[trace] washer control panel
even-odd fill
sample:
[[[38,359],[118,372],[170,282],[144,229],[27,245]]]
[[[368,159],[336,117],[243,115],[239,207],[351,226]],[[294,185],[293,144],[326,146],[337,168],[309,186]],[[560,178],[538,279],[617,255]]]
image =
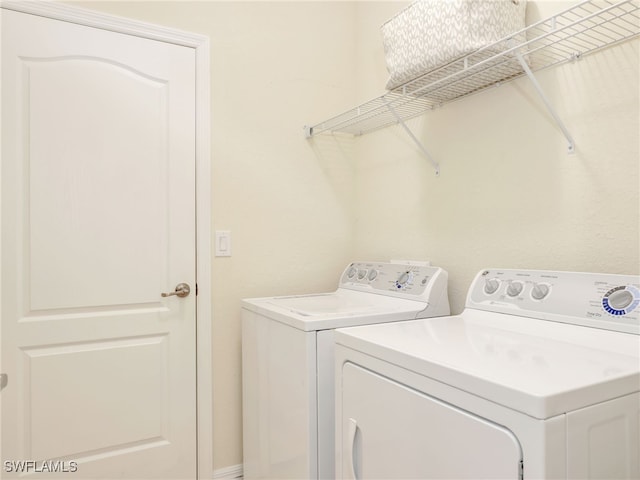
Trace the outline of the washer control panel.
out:
[[[595,327],[630,333],[640,334],[640,276],[528,270],[494,269],[487,269],[478,273],[468,293],[466,307],[472,308]]]
[[[428,292],[428,288],[439,279],[446,281],[446,272],[438,267],[397,263],[375,262],[355,262],[348,265],[340,278],[340,287],[388,295],[422,300]]]

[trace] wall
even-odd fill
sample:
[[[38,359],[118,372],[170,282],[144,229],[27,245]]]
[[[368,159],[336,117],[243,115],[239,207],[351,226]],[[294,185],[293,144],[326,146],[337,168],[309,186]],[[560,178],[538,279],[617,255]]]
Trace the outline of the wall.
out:
[[[213,259],[214,463],[215,470],[242,463],[241,398],[240,299],[247,297],[334,290],[336,280],[352,256],[353,226],[353,161],[334,144],[326,144],[329,154],[311,148],[303,133],[304,124],[333,114],[353,102],[355,82],[353,29],[355,5],[347,2],[302,2],[113,1],[109,2],[72,2],[79,6],[125,17],[208,35],[211,41],[211,72],[213,229],[232,231],[232,257]]]
[[[536,77],[576,141],[577,153],[568,156],[566,140],[548,114],[527,77],[440,108],[409,122],[410,127],[442,167],[439,177],[399,125],[369,134],[356,139],[357,181],[355,252],[362,258],[384,258],[393,257],[427,259],[449,271],[451,309],[457,313],[463,309],[466,291],[476,272],[488,266],[638,274],[640,258],[639,166],[640,162],[639,87],[639,43],[637,39],[571,63],[542,72]],[[358,8],[360,69],[358,79],[360,103],[383,93],[387,77],[378,26],[407,3],[370,2]],[[571,6],[573,2],[542,2],[529,2],[527,10],[528,24]]]
[[[453,311],[460,312],[469,283],[479,269],[490,266],[638,273],[639,253],[639,51],[638,40],[542,73],[537,77],[576,140],[577,154],[567,156],[566,143],[526,78],[443,107],[408,123],[442,166],[439,178],[399,126],[354,139],[324,135],[305,141],[301,126],[328,118],[384,92],[386,76],[379,26],[407,2],[119,2],[81,2],[82,6],[207,35],[211,38],[212,94],[213,229],[232,230],[233,257],[214,259],[214,462],[217,469],[241,463],[240,298],[332,290],[339,272],[350,259],[426,258],[450,271],[450,295]],[[531,21],[551,14],[571,4],[540,1],[529,3],[528,16]]]

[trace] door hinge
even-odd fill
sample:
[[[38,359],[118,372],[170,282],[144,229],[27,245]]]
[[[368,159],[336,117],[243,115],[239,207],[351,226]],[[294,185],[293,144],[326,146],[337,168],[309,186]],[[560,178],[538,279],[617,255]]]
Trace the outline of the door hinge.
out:
[[[196,282],[195,287],[195,293],[197,297],[198,295],[198,285]]]
[[[520,460],[519,465],[519,471],[518,476],[519,480],[523,480],[524,478],[524,467],[523,460]]]

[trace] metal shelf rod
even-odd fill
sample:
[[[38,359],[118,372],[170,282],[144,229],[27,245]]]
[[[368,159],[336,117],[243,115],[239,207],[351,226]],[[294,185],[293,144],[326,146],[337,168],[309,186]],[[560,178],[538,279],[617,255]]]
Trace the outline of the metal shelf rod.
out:
[[[415,143],[423,154],[430,162],[434,168],[436,176],[438,176],[440,172],[439,169],[439,165],[420,141],[412,132],[390,104],[386,104],[388,108],[395,117],[397,121],[402,127],[405,131]]]
[[[568,153],[575,153],[575,143],[571,135],[566,127],[549,101],[533,73],[530,69],[520,52],[517,52],[516,55],[522,67],[547,109],[554,119],[563,133],[568,142]]]

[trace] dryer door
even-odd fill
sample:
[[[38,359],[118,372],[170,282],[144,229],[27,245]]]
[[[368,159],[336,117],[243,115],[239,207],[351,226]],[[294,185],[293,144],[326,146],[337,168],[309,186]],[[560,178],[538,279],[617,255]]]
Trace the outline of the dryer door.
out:
[[[342,415],[338,425],[342,430],[342,464],[336,467],[346,479],[483,479],[519,479],[522,456],[520,445],[513,433],[507,429],[353,364],[345,363],[342,372]]]

